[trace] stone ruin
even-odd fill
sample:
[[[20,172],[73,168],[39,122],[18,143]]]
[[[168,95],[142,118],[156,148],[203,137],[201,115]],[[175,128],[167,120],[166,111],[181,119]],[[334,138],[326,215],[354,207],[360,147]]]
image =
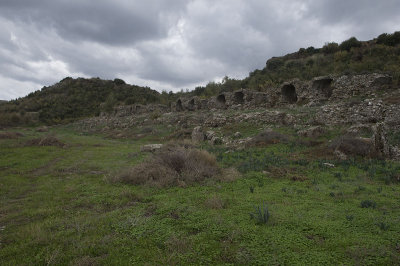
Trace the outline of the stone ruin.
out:
[[[125,106],[119,106],[114,109],[113,115],[118,117],[155,112],[181,112],[203,110],[243,109],[260,108],[283,107],[293,105],[305,105],[309,106],[318,105],[332,101],[337,101],[349,98],[355,96],[370,96],[377,92],[377,90],[388,88],[392,85],[392,79],[390,75],[373,73],[369,74],[317,77],[309,81],[301,81],[297,79],[285,82],[280,87],[271,88],[266,92],[260,92],[246,89],[242,89],[231,92],[223,92],[216,96],[207,99],[195,96],[191,97],[181,97],[168,105],[154,104],[143,105],[137,104]]]
[[[199,126],[206,128],[216,128],[231,124],[246,122],[256,125],[290,125],[300,130],[297,134],[311,138],[315,137],[328,127],[344,126],[348,128],[344,134],[359,137],[366,141],[363,134],[374,135],[368,140],[373,148],[372,152],[381,157],[400,159],[400,147],[387,144],[394,139],[385,137],[395,132],[400,132],[400,93],[399,86],[394,85],[389,74],[369,74],[317,77],[308,81],[302,81],[295,79],[286,82],[265,92],[242,89],[231,92],[224,92],[211,98],[193,97],[182,97],[168,105],[154,104],[142,105],[138,104],[116,107],[113,114],[107,114],[80,121],[79,125],[86,130],[90,131],[99,128],[106,131],[110,129],[123,130],[134,127],[142,127],[156,123],[179,128],[184,132],[188,129]],[[219,139],[211,134],[206,138],[199,133],[199,138],[207,140],[212,143],[218,143]],[[250,112],[241,112],[249,109],[254,109]],[[149,116],[153,112],[160,115]],[[222,143],[230,143],[228,138]]]

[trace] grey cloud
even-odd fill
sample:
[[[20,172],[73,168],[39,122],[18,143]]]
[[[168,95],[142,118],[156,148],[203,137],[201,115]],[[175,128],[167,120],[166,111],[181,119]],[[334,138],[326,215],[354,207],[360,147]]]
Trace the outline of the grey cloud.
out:
[[[321,46],[327,41],[339,42],[352,36],[365,40],[374,37],[383,32],[393,32],[400,23],[398,1],[390,0],[383,1],[361,0],[352,1],[308,0],[221,0],[217,1],[209,0],[148,0],[144,1],[134,0],[99,1],[79,0],[1,0],[0,8],[0,98],[22,96],[28,92],[56,82],[66,76],[78,76],[107,78],[124,77],[129,82],[137,82],[141,85],[153,85],[155,89],[172,89],[189,88],[224,76],[243,77],[256,68],[262,68],[268,58],[295,51],[302,47]]]

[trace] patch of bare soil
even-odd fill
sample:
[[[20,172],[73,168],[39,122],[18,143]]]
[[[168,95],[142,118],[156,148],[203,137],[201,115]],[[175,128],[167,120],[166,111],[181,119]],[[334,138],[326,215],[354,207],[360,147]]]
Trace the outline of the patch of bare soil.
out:
[[[44,165],[32,170],[30,173],[30,176],[38,176],[43,175],[47,173],[48,173],[52,166],[53,166],[58,162],[63,159],[63,157],[59,157],[50,161]]]
[[[0,139],[16,139],[25,135],[21,134],[23,133],[18,132],[0,132]]]
[[[47,136],[29,140],[25,143],[25,146],[52,146],[63,147],[67,145],[54,136],[49,135]]]

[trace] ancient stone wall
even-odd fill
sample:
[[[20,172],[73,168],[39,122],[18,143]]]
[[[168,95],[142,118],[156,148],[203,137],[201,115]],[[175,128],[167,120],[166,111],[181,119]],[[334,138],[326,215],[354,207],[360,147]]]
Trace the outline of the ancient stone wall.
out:
[[[231,108],[234,109],[247,109],[261,107],[269,108],[274,107],[283,107],[291,105],[306,105],[311,106],[350,98],[356,96],[363,96],[367,97],[373,95],[382,89],[386,89],[390,87],[392,83],[392,79],[389,75],[373,73],[371,74],[349,75],[339,76],[338,77],[330,76],[317,77],[309,81],[302,81],[295,79],[284,83],[280,86],[275,88],[269,88],[268,92],[259,92],[243,89],[232,92],[225,92],[213,97],[206,99],[196,97],[183,97],[172,103],[168,106],[151,104],[145,105],[139,105],[119,106],[114,109],[114,116],[125,116],[157,111],[162,112],[179,112],[217,109],[222,110]]]

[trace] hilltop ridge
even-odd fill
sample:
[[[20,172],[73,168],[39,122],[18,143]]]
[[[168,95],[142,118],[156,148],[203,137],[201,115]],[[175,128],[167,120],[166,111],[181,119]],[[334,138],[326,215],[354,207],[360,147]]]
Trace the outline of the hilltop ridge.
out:
[[[333,42],[327,43],[321,48],[301,48],[296,52],[279,57],[273,57],[267,60],[265,67],[261,70],[257,69],[249,73],[249,76],[241,80],[226,77],[220,82],[211,82],[204,86],[196,87],[193,91],[172,93],[164,91],[160,93],[150,88],[126,84],[122,79],[104,80],[97,78],[86,79],[82,78],[73,79],[68,77],[53,85],[31,93],[25,97],[0,104],[0,126],[10,126],[39,123],[51,124],[66,123],[87,117],[97,116],[102,112],[112,112],[115,106],[152,103],[170,106],[176,103],[179,98],[196,96],[202,98],[207,98],[218,95],[224,92],[231,92],[241,89],[245,89],[262,92],[269,92],[281,84],[294,79],[305,81],[320,76],[371,73],[382,73],[389,74],[392,78],[392,84],[397,87],[400,83],[400,31],[392,34],[382,34],[373,40],[365,41],[360,41],[353,37],[339,44]]]

